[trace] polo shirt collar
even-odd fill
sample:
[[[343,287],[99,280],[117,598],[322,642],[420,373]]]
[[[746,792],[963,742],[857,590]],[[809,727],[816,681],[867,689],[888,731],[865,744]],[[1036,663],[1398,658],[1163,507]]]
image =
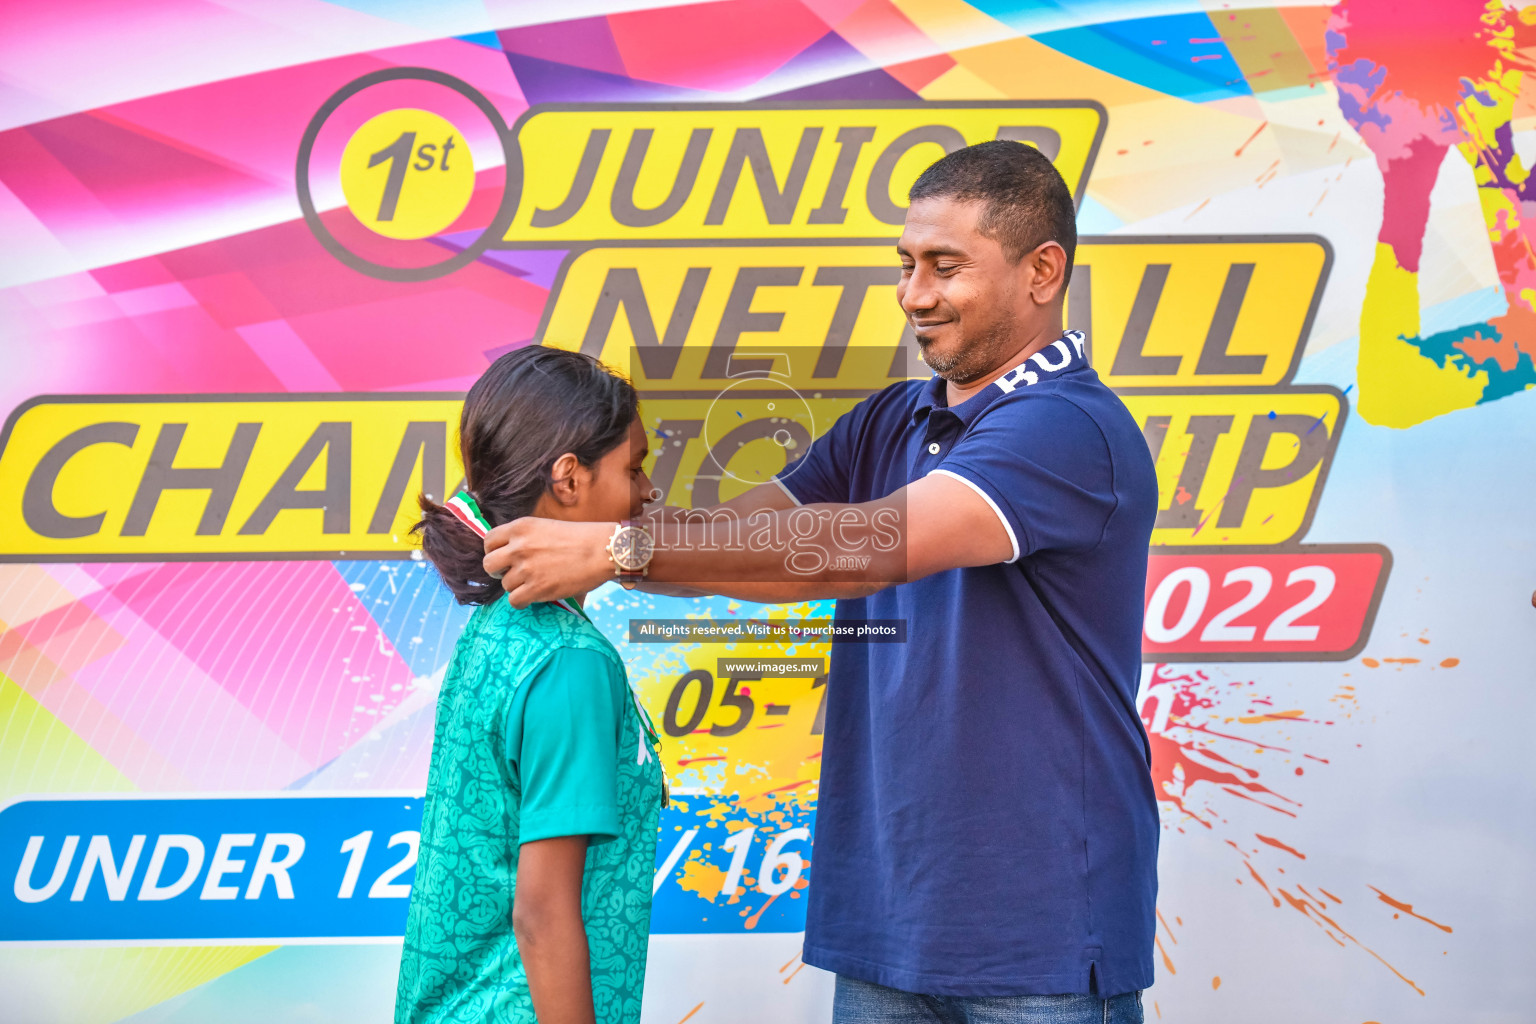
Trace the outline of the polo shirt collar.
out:
[[[995,400],[1018,389],[1032,386],[1087,366],[1085,335],[1080,331],[1072,330],[1066,332],[1050,345],[1031,355],[956,408],[951,410],[947,404],[947,380],[935,374],[921,389],[912,416],[912,423],[918,424],[929,417],[935,409],[943,409],[960,420],[965,427]]]

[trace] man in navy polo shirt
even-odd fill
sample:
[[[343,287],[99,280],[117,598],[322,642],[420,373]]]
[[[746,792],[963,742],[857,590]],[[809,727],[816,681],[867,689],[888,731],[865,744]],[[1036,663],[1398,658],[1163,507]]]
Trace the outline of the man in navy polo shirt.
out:
[[[794,575],[784,571],[786,552],[767,542],[748,550],[716,544],[704,526],[677,527],[678,513],[660,515],[649,585],[662,592],[710,592],[769,602],[837,596],[837,620],[905,619],[907,643],[833,646],[804,960],[836,973],[835,1022],[1141,1022],[1140,990],[1151,985],[1158,823],[1146,735],[1135,707],[1147,552],[1156,506],[1154,466],[1138,424],[1088,364],[1083,334],[1062,329],[1062,305],[1076,243],[1073,201],[1060,175],[1036,149],[1001,140],[959,150],[934,163],[915,183],[898,251],[903,267],[898,296],[933,378],[894,384],[853,408],[776,480],[721,506],[755,523],[798,516],[798,534],[833,551],[861,538],[846,509],[873,523],[881,509],[905,513],[900,567],[877,555],[866,570]],[[615,525],[522,521],[492,531],[485,560],[518,605],[587,590],[616,572],[606,547]],[[807,538],[805,507],[824,525]]]

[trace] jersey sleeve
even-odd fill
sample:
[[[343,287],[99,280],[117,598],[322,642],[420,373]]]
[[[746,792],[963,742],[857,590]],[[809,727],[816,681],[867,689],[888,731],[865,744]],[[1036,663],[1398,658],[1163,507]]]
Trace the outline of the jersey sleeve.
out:
[[[623,706],[620,695],[625,684],[612,662],[598,651],[565,648],[556,651],[523,687],[525,699],[514,703],[507,733],[507,756],[521,789],[519,840],[524,843],[553,837],[588,835],[594,845],[614,839],[621,831],[617,789],[618,742]]]
[[[1092,417],[1067,399],[1042,394],[996,403],[959,441],[935,472],[958,479],[984,498],[1007,528],[1014,549],[1009,562],[1046,550],[1086,550],[1096,547],[1117,504],[1111,455],[1106,440]]]

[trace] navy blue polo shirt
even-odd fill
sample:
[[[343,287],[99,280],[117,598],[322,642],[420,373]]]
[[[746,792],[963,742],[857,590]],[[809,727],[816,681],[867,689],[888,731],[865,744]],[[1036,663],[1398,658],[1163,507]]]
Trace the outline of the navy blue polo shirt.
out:
[[[998,512],[1012,539],[1013,557],[1003,564],[946,571],[837,604],[836,619],[906,619],[906,643],[833,645],[829,673],[823,761],[803,960],[817,967],[909,992],[962,996],[1129,992],[1152,984],[1158,824],[1148,740],[1135,706],[1148,546],[1157,502],[1153,462],[1141,431],[1124,405],[1086,362],[1082,334],[1074,330],[951,410],[942,378],[893,384],[849,411],[778,479],[799,503],[856,503],[883,497],[933,472],[948,474],[975,490]]]

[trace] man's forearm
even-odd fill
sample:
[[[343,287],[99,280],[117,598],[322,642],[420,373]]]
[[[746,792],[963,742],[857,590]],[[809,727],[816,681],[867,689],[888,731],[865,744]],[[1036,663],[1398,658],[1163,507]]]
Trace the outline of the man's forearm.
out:
[[[646,588],[655,592],[690,595],[712,593],[765,602],[854,597],[951,569],[1011,561],[1021,554],[1011,529],[993,504],[967,484],[932,474],[881,499],[860,504],[789,505],[790,497],[758,487],[741,496],[743,506],[669,511],[652,525],[654,550],[649,562],[626,558],[616,562],[611,546],[620,535],[612,522],[560,521],[527,517],[496,526],[485,538],[484,571],[500,579],[515,608],[585,592],[614,577],[621,567],[648,569]],[[652,547],[630,536],[626,544]],[[742,507],[756,499],[758,508]]]
[[[649,568],[648,580],[651,587],[680,587],[750,600],[775,602],[861,596],[904,580],[907,567],[902,535],[904,518],[898,505],[889,499],[857,505],[809,505],[778,511],[758,510],[740,518],[723,509],[681,510],[653,526],[657,546]]]
[[[829,583],[763,582],[736,581],[730,582],[697,583],[690,585],[672,583],[664,584],[651,583],[641,584],[638,589],[658,595],[689,598],[712,596],[720,596],[762,604],[785,604],[806,601],[863,597],[891,585],[886,583]]]

